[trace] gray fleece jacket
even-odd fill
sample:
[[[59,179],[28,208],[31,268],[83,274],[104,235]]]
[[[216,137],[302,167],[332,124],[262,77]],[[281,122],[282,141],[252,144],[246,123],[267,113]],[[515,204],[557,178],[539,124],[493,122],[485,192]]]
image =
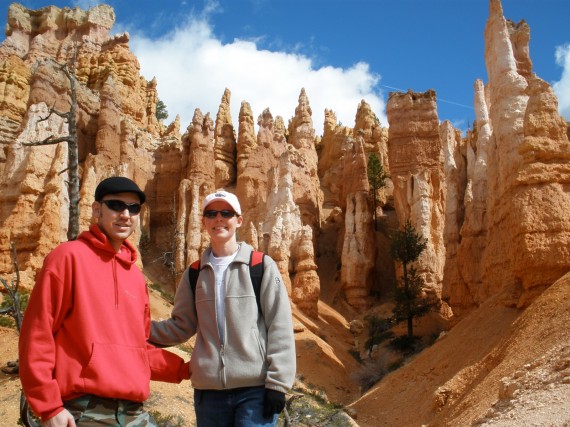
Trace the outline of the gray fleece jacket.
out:
[[[242,242],[234,260],[229,264],[225,277],[226,294],[225,301],[225,344],[221,344],[216,321],[215,287],[214,270],[209,262],[210,248],[205,251],[201,259],[201,269],[193,296],[188,277],[187,269],[183,274],[176,293],[171,318],[163,321],[152,321],[150,341],[157,344],[168,346],[184,343],[196,333],[196,341],[190,361],[193,388],[219,390],[262,385],[267,388],[285,392],[292,387],[296,370],[296,356],[290,303],[285,285],[274,261],[268,256],[264,257],[264,271],[260,292],[260,302],[263,315],[259,313],[248,266],[252,246]]]

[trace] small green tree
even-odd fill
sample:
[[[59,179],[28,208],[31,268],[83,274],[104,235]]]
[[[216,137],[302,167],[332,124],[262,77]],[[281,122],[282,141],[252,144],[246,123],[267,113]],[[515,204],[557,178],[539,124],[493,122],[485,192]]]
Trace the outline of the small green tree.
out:
[[[395,306],[393,310],[394,320],[398,322],[405,320],[407,321],[407,337],[411,341],[413,334],[413,321],[414,317],[420,317],[426,315],[433,307],[434,303],[421,297],[422,287],[424,283],[423,278],[419,276],[415,268],[409,264],[416,261],[427,245],[427,240],[417,233],[409,220],[407,220],[402,230],[396,231],[393,235],[390,247],[390,253],[395,261],[402,264],[403,272],[402,276],[398,281],[395,292]]]
[[[155,115],[158,120],[164,120],[168,118],[168,114],[166,106],[162,100],[158,99],[156,107],[156,111]]]
[[[388,176],[385,172],[383,166],[378,157],[375,153],[371,153],[368,160],[367,169],[367,173],[369,184],[371,185],[373,193],[374,207],[373,211],[374,219],[375,230],[377,230],[377,216],[376,212],[377,208],[377,190],[385,187]]]

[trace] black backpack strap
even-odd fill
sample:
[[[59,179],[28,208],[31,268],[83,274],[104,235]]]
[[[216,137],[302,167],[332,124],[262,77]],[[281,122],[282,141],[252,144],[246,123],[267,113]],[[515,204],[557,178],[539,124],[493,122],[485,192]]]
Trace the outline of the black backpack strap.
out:
[[[190,284],[193,297],[194,296],[198,278],[200,270],[200,260],[198,259],[191,264],[188,270],[188,277]]]
[[[257,251],[252,251],[250,256],[249,267],[250,272],[250,276],[254,291],[259,312],[262,313],[260,299],[260,292],[261,284],[264,272],[264,253]]]

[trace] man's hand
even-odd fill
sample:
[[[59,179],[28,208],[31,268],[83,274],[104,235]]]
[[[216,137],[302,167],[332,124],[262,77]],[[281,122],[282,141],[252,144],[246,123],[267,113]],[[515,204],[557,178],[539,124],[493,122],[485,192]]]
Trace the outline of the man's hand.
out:
[[[74,419],[70,412],[66,409],[63,410],[56,415],[46,421],[42,422],[41,427],[77,427]]]
[[[285,404],[285,394],[282,392],[270,389],[265,389],[264,406],[263,414],[265,418],[271,417],[275,414],[279,414],[284,408]]]

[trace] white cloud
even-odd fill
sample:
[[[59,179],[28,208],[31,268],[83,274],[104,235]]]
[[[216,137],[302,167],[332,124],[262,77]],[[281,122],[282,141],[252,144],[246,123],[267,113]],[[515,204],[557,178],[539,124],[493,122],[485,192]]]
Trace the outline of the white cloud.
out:
[[[383,125],[387,125],[384,100],[375,89],[380,77],[370,71],[367,63],[358,63],[347,69],[327,66],[315,69],[310,59],[303,55],[259,49],[255,42],[236,39],[232,42],[224,44],[215,37],[207,18],[203,14],[201,18],[191,17],[185,25],[174,29],[160,39],[151,39],[136,30],[130,30],[131,38],[130,46],[141,64],[141,74],[148,80],[157,77],[159,97],[166,104],[169,115],[168,122],[180,114],[182,132],[190,124],[196,107],[204,113],[209,112],[214,121],[225,87],[231,90],[231,113],[234,126],[238,126],[239,111],[242,101],[247,101],[251,106],[255,121],[265,108],[269,108],[274,117],[282,116],[286,124],[294,115],[301,89],[305,88],[313,113],[313,124],[317,134],[322,134],[325,108],[331,109],[336,113],[338,121],[347,126],[353,126],[357,108],[362,98],[369,104]]]
[[[570,44],[565,44],[567,45],[557,47],[555,55],[557,64],[563,67],[562,75],[560,81],[554,83],[552,87],[558,98],[559,104],[559,113],[568,121],[570,121]]]

